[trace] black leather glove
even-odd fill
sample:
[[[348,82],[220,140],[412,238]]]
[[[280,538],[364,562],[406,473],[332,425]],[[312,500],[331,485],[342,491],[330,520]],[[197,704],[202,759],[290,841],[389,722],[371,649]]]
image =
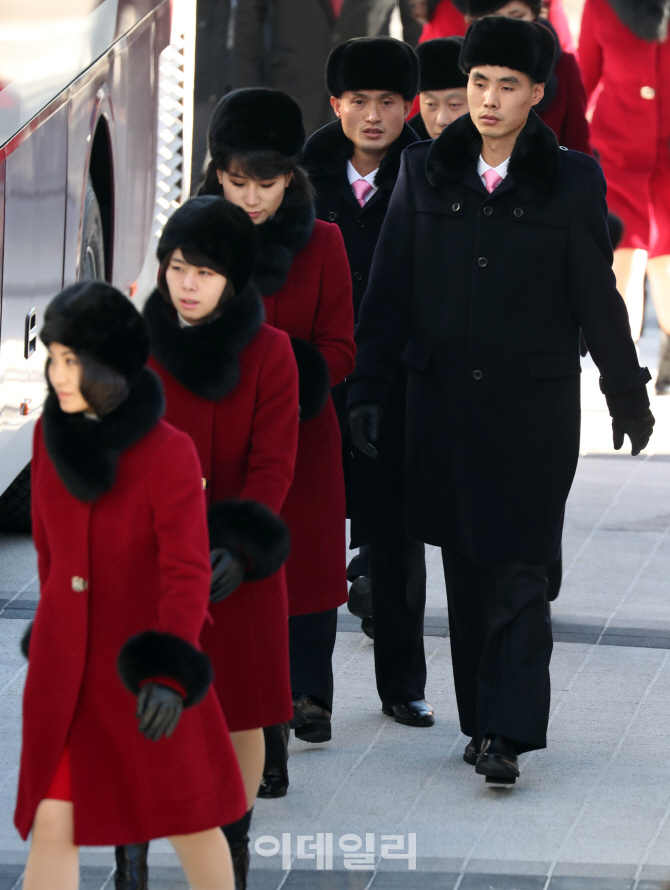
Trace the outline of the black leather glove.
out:
[[[148,683],[141,688],[138,698],[136,716],[139,721],[139,730],[147,739],[156,742],[164,735],[167,739],[172,735],[179,721],[183,708],[183,700],[181,695],[172,689],[158,683]]]
[[[374,444],[378,440],[381,417],[383,412],[382,407],[376,403],[362,403],[353,407],[349,413],[349,424],[353,443],[362,453],[372,458],[377,458],[377,450]]]
[[[631,442],[631,455],[636,456],[647,446],[653,430],[655,419],[651,411],[647,410],[643,415],[632,419],[623,419],[613,418],[612,422],[614,450],[620,450],[624,443],[624,436],[628,435]]]
[[[246,566],[243,558],[227,549],[217,548],[212,550],[210,556],[212,568],[212,574],[210,590],[210,602],[217,603],[231,595],[243,581],[246,570]]]

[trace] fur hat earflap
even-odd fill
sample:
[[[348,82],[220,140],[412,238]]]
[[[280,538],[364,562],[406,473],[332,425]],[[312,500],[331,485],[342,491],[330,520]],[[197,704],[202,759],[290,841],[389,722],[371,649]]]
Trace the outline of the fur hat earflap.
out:
[[[133,695],[138,696],[143,683],[162,677],[173,680],[185,691],[184,707],[188,707],[196,704],[204,698],[213,679],[213,672],[208,656],[183,638],[171,634],[150,630],[132,637],[124,644],[117,658],[117,670],[124,685]]]
[[[420,64],[419,92],[444,90],[467,87],[468,77],[460,68],[459,61],[463,38],[459,36],[432,39],[420,44],[416,51]]]
[[[267,88],[255,87],[235,90],[229,93],[219,101],[211,117],[208,134],[208,143],[211,156],[217,167],[224,167],[223,158],[230,152],[241,152],[271,150],[288,157],[298,157],[302,151],[306,138],[301,109],[295,100],[284,92]]]
[[[486,16],[472,23],[466,34],[461,52],[460,63],[462,70],[468,74],[474,66],[500,66],[524,73],[537,83],[546,83],[553,70],[557,46],[553,33],[545,26],[537,22],[531,22],[499,16]]]
[[[127,297],[106,282],[97,280],[88,280],[70,285],[53,298],[46,309],[43,326],[40,332],[41,341],[48,347],[50,343],[56,342],[68,347],[80,356],[85,356],[116,371],[131,384],[137,379],[149,356],[149,336],[145,321]]]
[[[374,90],[382,90],[401,94],[406,101],[412,101],[417,93],[419,74],[419,61],[416,53],[408,44],[391,37],[362,37],[349,40],[335,47],[329,55],[326,70],[326,86],[332,96],[340,97],[345,91]]]
[[[208,511],[208,518],[210,541],[210,549],[221,548],[238,550],[246,557],[250,567],[245,576],[245,580],[259,580],[270,576],[282,566],[290,551],[290,536],[288,528],[282,519],[263,504],[250,500],[243,501],[231,499],[212,504]]]
[[[256,228],[246,212],[221,197],[210,195],[203,195],[191,198],[175,211],[164,227],[157,248],[157,257],[160,262],[173,251],[178,248],[203,260],[209,261],[214,269],[224,275],[232,282],[237,294],[246,287],[254,268],[257,240]]]

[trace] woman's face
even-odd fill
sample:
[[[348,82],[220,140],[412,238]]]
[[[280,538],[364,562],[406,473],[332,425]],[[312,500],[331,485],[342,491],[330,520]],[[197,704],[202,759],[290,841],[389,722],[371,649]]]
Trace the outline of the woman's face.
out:
[[[48,351],[49,359],[47,371],[49,380],[58,397],[61,410],[67,413],[92,412],[80,390],[82,367],[75,353],[68,347],[53,341],[49,346]]]
[[[171,301],[180,316],[186,321],[193,324],[201,323],[215,312],[227,283],[227,277],[207,267],[192,265],[186,261],[180,249],[176,249],[171,256],[165,275]]]
[[[269,180],[257,180],[243,174],[237,170],[231,168],[231,171],[217,170],[217,176],[222,187],[225,198],[245,210],[254,224],[259,225],[267,221],[279,208],[283,200],[286,189],[290,183],[293,173],[286,174]]]

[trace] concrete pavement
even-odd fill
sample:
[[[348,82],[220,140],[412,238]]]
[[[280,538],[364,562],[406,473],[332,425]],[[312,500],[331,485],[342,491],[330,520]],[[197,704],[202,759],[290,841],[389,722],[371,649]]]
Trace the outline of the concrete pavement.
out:
[[[593,365],[584,361],[582,454],[567,511],[564,541],[565,584],[553,610],[556,642],[552,667],[553,697],[548,749],[521,757],[521,777],[514,789],[492,790],[461,759],[466,739],[459,733],[451,674],[446,605],[438,550],[428,548],[429,589],[425,644],[429,663],[427,697],[436,710],[436,726],[426,729],[404,728],[381,714],[373,676],[372,645],[343,608],[335,656],[336,698],[333,741],[319,747],[292,739],[290,750],[290,790],[285,800],[258,801],[253,822],[251,890],[369,888],[469,890],[670,890],[670,529],[670,398],[652,400],[658,423],[650,449],[637,459],[613,452],[609,419]],[[0,890],[19,886],[26,849],[11,824],[20,740],[20,697],[25,671],[17,644],[38,599],[34,555],[29,537],[0,536]],[[186,887],[168,843],[152,843],[152,890]],[[112,852],[108,849],[83,849],[83,888],[112,887]],[[657,332],[652,330],[641,342],[642,362],[655,366]]]

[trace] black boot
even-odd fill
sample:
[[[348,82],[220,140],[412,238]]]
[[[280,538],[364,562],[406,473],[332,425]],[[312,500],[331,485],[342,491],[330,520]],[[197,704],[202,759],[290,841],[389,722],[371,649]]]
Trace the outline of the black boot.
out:
[[[288,743],[290,731],[288,722],[264,728],[265,748],[265,764],[260,786],[257,796],[261,798],[277,798],[286,796],[289,780],[287,763],[288,759]]]
[[[142,843],[115,847],[116,868],[115,877],[115,890],[148,890],[148,869],[147,860],[149,843]]]
[[[240,819],[221,828],[228,842],[231,854],[235,880],[235,890],[247,890],[247,879],[250,863],[249,840],[248,833],[250,826],[253,811],[253,807]]]

